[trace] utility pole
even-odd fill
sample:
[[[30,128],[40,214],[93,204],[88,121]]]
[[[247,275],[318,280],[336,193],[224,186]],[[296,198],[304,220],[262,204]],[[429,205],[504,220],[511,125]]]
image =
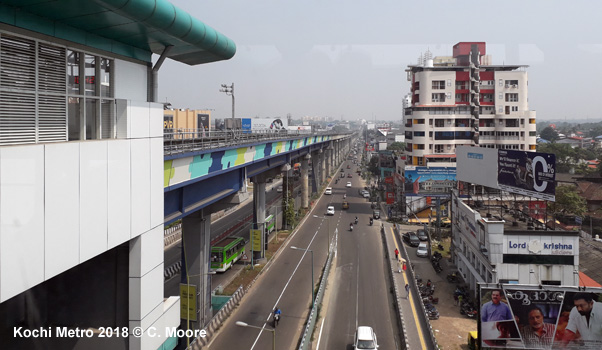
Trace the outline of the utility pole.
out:
[[[232,119],[236,118],[235,117],[235,104],[234,87],[234,83],[233,83],[229,86],[228,86],[225,84],[221,84],[222,89],[218,90],[221,92],[223,92],[227,95],[232,97]]]

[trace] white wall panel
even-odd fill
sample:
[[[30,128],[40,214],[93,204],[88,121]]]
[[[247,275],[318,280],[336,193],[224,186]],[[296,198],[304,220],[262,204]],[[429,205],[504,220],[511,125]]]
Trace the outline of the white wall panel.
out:
[[[138,277],[146,274],[159,265],[163,263],[163,226],[158,226],[153,229],[144,233],[130,241],[129,273],[129,277]]]
[[[80,165],[79,161],[80,143],[75,143],[45,144],[45,241],[45,279],[47,280],[79,264],[80,230],[80,216],[79,203],[80,199],[79,186]]]
[[[107,207],[108,188],[107,184],[108,170],[108,147],[107,143],[112,141],[94,141],[80,143],[80,255],[80,262],[83,262],[106,251],[108,247],[108,230]]]
[[[0,276],[0,303],[44,281],[44,145],[29,145],[27,146],[4,147],[0,148]]]
[[[129,240],[130,238],[131,222],[130,218],[131,208],[131,191],[130,178],[131,180],[130,161],[130,140],[108,141],[108,250]]]
[[[143,101],[147,101],[147,73],[148,69],[146,65],[116,59],[114,62],[115,68],[114,78],[115,78],[114,90],[116,98]]]
[[[163,137],[163,104],[157,103],[150,103],[150,112],[149,119],[150,137]]]
[[[133,139],[131,142],[131,196],[131,238],[135,237],[149,230],[150,228],[150,201],[151,197],[150,190],[151,190],[150,183],[150,139]]]
[[[129,277],[129,284],[130,295],[129,299],[129,316],[130,320],[141,320],[150,313],[154,309],[163,302],[163,264],[161,264],[142,277]]]
[[[163,227],[164,217],[164,165],[163,142],[163,138],[154,138],[150,140],[151,151],[150,170],[149,176],[150,174],[150,223],[151,227],[159,226]]]
[[[145,102],[135,101],[131,101],[130,113],[129,116],[131,129],[130,136],[132,138],[148,138],[150,134],[150,118],[149,103]]]

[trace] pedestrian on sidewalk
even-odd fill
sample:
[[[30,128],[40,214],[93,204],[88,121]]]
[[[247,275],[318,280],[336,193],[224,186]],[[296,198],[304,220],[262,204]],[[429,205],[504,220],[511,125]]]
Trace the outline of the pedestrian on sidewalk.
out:
[[[406,299],[410,298],[409,297],[409,284],[406,283],[405,287],[406,293]]]
[[[396,247],[395,252],[394,250],[396,260],[399,260],[399,251]]]
[[[454,305],[458,305],[458,295],[454,294]]]

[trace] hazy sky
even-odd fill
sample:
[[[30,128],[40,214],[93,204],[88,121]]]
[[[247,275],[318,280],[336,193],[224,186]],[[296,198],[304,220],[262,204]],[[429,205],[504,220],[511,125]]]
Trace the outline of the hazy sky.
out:
[[[217,118],[231,117],[231,98],[219,91],[221,83],[235,84],[236,117],[283,117],[290,112],[295,119],[304,116],[327,116],[339,119],[373,119],[400,120],[402,115],[402,97],[410,91],[405,71],[408,64],[416,64],[418,57],[428,49],[436,56],[452,56],[452,45],[462,41],[485,41],[494,64],[514,64],[529,65],[529,107],[537,112],[537,119],[577,119],[602,120],[597,104],[602,94],[602,28],[600,22],[602,3],[595,1],[530,1],[526,0],[472,1],[337,0],[307,1],[263,0],[171,0],[173,4],[236,42],[237,52],[231,60],[192,66],[168,60],[160,70],[159,97],[161,102],[168,100],[175,108],[214,109],[213,116]]]

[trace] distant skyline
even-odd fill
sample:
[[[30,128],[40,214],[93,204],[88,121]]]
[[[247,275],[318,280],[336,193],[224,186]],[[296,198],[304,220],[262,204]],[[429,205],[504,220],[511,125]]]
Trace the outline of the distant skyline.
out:
[[[231,97],[219,91],[221,84],[235,84],[236,117],[285,117],[289,112],[295,120],[307,116],[326,116],[340,120],[371,119],[400,121],[402,117],[402,99],[409,91],[405,68],[416,63],[419,56],[428,50],[435,56],[452,56],[452,45],[462,41],[485,41],[494,64],[529,65],[529,109],[537,111],[537,121],[583,119],[593,122],[602,120],[602,115],[594,105],[602,92],[602,85],[598,81],[602,74],[602,46],[598,22],[602,4],[588,1],[565,2],[555,1],[506,1],[494,3],[479,1],[448,2],[444,1],[324,1],[287,2],[275,1],[208,1],[172,0],[173,4],[233,40],[237,46],[237,52],[231,60],[193,66],[167,60],[159,72],[159,101],[169,101],[175,108],[212,109],[214,118],[231,117]]]

